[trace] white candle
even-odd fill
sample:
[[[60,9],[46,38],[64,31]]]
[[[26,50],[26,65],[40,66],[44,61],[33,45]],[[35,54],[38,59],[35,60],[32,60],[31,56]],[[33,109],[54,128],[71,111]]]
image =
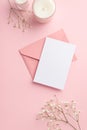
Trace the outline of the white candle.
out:
[[[38,21],[41,23],[45,23],[49,21],[52,17],[55,12],[55,4],[54,0],[34,0],[33,7],[33,12],[36,19]]]
[[[28,0],[15,0],[15,3],[17,7],[21,10],[26,10],[28,8],[28,4],[29,6]]]

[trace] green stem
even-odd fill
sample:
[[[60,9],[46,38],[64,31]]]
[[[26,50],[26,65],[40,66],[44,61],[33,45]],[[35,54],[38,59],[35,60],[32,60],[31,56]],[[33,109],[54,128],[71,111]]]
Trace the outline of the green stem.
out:
[[[62,113],[66,121],[67,123],[68,121],[68,120],[62,108]]]
[[[75,121],[76,121],[79,128],[79,130],[81,130],[81,129],[80,125],[79,120],[75,120],[69,113],[68,116],[69,116]]]
[[[10,1],[8,0],[8,2],[11,8],[12,8]]]
[[[77,130],[68,120],[63,110],[62,108],[62,113],[66,121],[64,122],[71,126],[74,130]],[[63,121],[63,120],[62,119],[62,121]],[[80,130],[81,130],[81,129],[80,128]]]
[[[81,130],[81,128],[78,120],[78,124],[79,130]]]
[[[57,121],[61,121],[67,124],[73,128],[75,130],[77,130],[71,123],[63,120],[59,120]]]
[[[68,126],[69,125],[75,130],[77,130],[72,124],[68,122]]]

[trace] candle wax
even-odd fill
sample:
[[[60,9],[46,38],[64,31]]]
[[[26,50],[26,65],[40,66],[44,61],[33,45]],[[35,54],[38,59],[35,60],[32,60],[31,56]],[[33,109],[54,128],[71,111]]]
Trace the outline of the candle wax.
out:
[[[27,0],[16,0],[16,3],[21,4],[23,4],[27,2]]]
[[[43,18],[47,18],[51,16],[52,16],[55,11],[55,4],[53,0],[36,0],[35,4],[34,2],[34,7],[33,7],[35,15],[38,17]]]

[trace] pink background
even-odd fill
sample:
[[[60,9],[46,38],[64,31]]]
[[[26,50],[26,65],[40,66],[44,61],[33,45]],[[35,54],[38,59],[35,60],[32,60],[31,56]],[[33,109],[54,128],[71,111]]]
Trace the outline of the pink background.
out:
[[[35,22],[32,25],[32,29],[29,30],[24,33],[17,29],[15,29],[10,25],[7,24],[8,10],[9,6],[6,0],[0,0],[0,130],[45,130],[47,129],[42,122],[38,121],[35,120],[36,116],[44,102],[51,98],[55,94],[57,95],[60,100],[72,100],[72,99],[78,102],[78,108],[79,108],[81,112],[80,117],[80,121],[82,129],[82,130],[86,130],[87,120],[87,100],[86,102],[87,96],[87,51],[87,0],[56,0],[56,7],[57,5],[56,13],[53,20],[48,24],[43,25]],[[66,85],[64,91],[60,91],[42,86],[34,84],[32,84],[32,80],[30,75],[18,51],[21,48],[43,37],[60,29],[61,28],[63,28],[67,36],[70,41],[71,42],[77,45],[76,56],[77,54],[78,60],[75,62],[73,62],[70,71]]]

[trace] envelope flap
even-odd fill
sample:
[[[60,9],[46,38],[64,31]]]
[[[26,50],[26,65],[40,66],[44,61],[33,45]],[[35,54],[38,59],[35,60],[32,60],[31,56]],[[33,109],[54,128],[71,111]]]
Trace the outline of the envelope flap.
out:
[[[33,58],[39,60],[41,55],[41,54],[44,44],[46,37],[43,38],[27,46],[20,50],[20,53],[25,56]],[[60,40],[68,42],[67,38],[63,30],[63,29],[60,30],[52,34],[47,36],[48,37],[53,38],[57,40]]]
[[[63,41],[68,42],[68,40],[63,29],[60,30],[50,35],[48,35],[48,37],[58,40],[59,40]]]
[[[42,51],[44,40],[45,42],[45,38],[41,39],[27,46],[20,50],[20,52],[21,54],[26,56],[29,57],[39,60],[40,55]]]

